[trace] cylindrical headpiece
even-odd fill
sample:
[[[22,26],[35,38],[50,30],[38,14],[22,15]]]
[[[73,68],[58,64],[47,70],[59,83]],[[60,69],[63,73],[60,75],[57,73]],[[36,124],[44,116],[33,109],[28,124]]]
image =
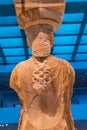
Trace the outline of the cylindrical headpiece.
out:
[[[17,16],[20,27],[25,30],[30,27],[36,25],[43,24],[47,24],[52,26],[54,33],[61,24],[64,12],[65,6],[65,0],[13,0],[15,1],[15,5],[16,11]]]

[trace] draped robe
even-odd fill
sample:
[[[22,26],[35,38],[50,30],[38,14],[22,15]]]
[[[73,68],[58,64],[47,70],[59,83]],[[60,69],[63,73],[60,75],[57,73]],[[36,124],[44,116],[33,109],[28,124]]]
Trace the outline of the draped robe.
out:
[[[16,65],[11,75],[10,82],[10,87],[14,89],[17,93],[22,105],[22,109],[21,111],[19,123],[18,130],[75,130],[74,125],[71,114],[70,109],[70,101],[71,99],[73,86],[75,78],[75,73],[73,69],[70,64],[66,61],[61,59],[55,58],[54,56],[50,55],[47,59],[47,67],[51,74],[52,81],[51,86],[46,94],[41,95],[36,93],[33,88],[32,80],[34,71],[37,67],[37,65],[33,59],[33,57],[27,60]],[[37,61],[38,63],[40,62],[38,61]]]

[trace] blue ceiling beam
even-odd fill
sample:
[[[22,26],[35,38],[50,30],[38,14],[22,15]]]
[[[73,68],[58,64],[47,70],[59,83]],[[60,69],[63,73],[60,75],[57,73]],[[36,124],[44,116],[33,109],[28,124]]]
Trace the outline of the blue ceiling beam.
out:
[[[29,57],[28,45],[27,44],[26,36],[23,30],[21,30],[21,32],[23,44],[25,54],[25,58],[28,59]]]
[[[86,25],[87,19],[87,14],[85,13],[83,18],[83,22],[82,22],[78,36],[74,49],[72,55],[71,60],[74,61],[78,50],[78,46],[79,47],[82,36],[83,33]]]
[[[3,63],[6,64],[7,62],[6,57],[0,44],[0,54],[2,58]]]
[[[75,3],[71,2],[69,2],[66,4],[65,13],[76,13],[87,12],[87,2],[73,2]],[[15,16],[16,15],[14,5],[13,4],[11,5],[0,5],[0,16]]]

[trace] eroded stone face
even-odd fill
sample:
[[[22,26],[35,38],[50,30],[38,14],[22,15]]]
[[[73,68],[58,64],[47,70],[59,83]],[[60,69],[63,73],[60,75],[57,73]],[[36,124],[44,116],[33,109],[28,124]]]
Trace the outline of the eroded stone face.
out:
[[[41,32],[40,32],[33,42],[32,43],[32,53],[33,57],[43,57],[41,58],[49,56],[51,51],[51,45],[48,35]]]
[[[11,75],[10,82],[10,87],[14,89],[17,93],[21,102],[22,106],[22,107],[19,124],[18,126],[18,130],[75,130],[73,120],[70,111],[70,100],[72,95],[72,91],[75,79],[75,73],[73,69],[70,64],[66,61],[58,58],[56,58],[50,54],[54,39],[53,40],[53,35],[55,24],[50,24],[54,18],[54,22],[57,14],[60,15],[64,10],[61,5],[62,3],[64,6],[64,0],[28,0],[21,1],[19,0],[15,0],[16,7],[18,19],[19,19],[19,22],[24,29],[28,40],[30,48],[31,46],[33,56],[29,59],[16,65]],[[43,19],[41,19],[35,10],[35,6],[37,6],[37,7],[36,11],[39,7],[39,11],[41,14],[41,10],[43,15],[42,14]],[[55,7],[58,7],[58,3],[60,8],[55,12],[57,8],[53,9],[55,4],[56,3]],[[30,8],[29,2],[31,2],[32,7],[32,11]],[[28,14],[27,11],[31,11],[32,13]],[[23,7],[22,12],[20,11],[21,7]],[[50,20],[46,20],[47,16]],[[36,19],[41,22],[36,22]],[[28,21],[28,25],[27,26],[26,21]],[[59,26],[57,22],[57,27]],[[32,21],[33,20],[32,24],[30,21]],[[46,12],[44,11],[49,10]],[[45,13],[50,12],[47,14]],[[34,11],[34,15],[31,14],[33,14]],[[58,13],[61,12],[60,14]],[[31,20],[30,18],[31,15]],[[25,27],[26,24],[26,29]]]

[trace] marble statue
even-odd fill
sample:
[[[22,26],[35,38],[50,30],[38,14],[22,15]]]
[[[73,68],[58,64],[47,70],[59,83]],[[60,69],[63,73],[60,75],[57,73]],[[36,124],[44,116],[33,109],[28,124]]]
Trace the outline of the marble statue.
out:
[[[25,31],[29,45],[32,50],[32,56],[31,58],[16,65],[11,75],[10,82],[10,87],[14,89],[17,93],[19,98],[22,105],[22,108],[19,121],[18,130],[75,130],[74,125],[74,124],[70,110],[70,107],[73,87],[75,79],[75,74],[74,70],[68,62],[62,59],[57,58],[51,55],[51,49],[53,45],[54,40],[54,36],[53,34],[61,24],[64,12],[65,4],[65,0],[15,0],[15,7],[18,20],[20,27]]]

